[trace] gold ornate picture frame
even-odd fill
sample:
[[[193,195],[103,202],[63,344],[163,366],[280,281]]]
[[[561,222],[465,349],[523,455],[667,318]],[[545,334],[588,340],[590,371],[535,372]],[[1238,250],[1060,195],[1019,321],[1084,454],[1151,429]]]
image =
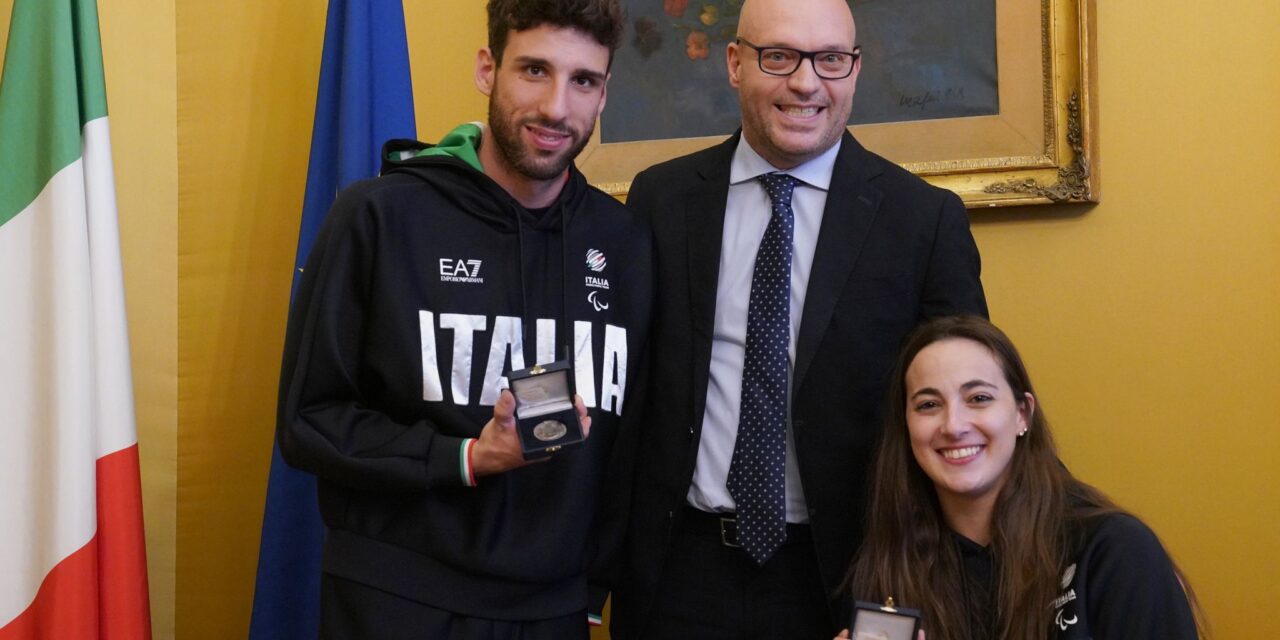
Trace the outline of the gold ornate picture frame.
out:
[[[849,128],[864,146],[899,164],[933,184],[955,191],[970,208],[1100,200],[1096,105],[1095,0],[996,0],[999,113],[995,115],[862,125]],[[625,197],[634,174],[650,165],[716,144],[725,137],[713,136],[601,144],[598,129],[578,160],[578,166],[592,183],[614,196]]]

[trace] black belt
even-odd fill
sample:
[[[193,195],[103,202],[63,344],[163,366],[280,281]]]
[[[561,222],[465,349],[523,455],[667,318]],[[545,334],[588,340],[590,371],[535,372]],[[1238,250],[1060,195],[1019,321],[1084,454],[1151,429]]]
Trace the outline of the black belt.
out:
[[[736,513],[709,513],[687,505],[683,510],[683,530],[690,534],[716,536],[724,546],[735,548],[740,547],[737,540]],[[787,536],[782,546],[787,546],[811,541],[811,527],[806,524],[786,523]]]

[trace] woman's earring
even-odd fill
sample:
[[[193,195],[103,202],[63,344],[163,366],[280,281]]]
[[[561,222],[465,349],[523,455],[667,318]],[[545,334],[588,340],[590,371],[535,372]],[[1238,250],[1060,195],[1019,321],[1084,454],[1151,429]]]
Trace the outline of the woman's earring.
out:
[[[1018,439],[1024,437],[1027,433],[1028,432],[1027,428],[1023,428],[1017,435]]]

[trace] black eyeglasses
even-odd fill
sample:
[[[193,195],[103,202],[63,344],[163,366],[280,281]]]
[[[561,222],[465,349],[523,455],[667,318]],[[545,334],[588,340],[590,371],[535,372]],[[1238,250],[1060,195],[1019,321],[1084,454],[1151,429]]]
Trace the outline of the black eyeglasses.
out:
[[[791,48],[771,46],[763,47],[757,46],[742,38],[737,38],[737,42],[756,51],[759,67],[766,74],[777,76],[788,76],[794,73],[805,59],[810,60],[817,76],[824,79],[833,80],[843,79],[851,75],[855,62],[860,58],[860,46],[854,46],[852,51],[819,51],[811,52]]]

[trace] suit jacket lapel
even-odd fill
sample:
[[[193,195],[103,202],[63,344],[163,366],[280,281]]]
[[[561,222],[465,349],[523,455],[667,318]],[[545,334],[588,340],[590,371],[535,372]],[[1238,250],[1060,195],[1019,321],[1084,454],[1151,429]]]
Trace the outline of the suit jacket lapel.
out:
[[[829,324],[840,295],[853,271],[882,199],[882,194],[870,181],[879,171],[866,151],[846,132],[836,159],[808,284],[798,340],[793,388],[799,389]]]
[[[725,210],[729,185],[729,168],[739,137],[735,135],[709,152],[704,163],[696,170],[697,176],[685,199],[685,221],[689,239],[687,262],[689,272],[690,316],[694,339],[693,364],[697,373],[693,394],[695,419],[699,424],[705,403],[714,327],[715,309]]]

